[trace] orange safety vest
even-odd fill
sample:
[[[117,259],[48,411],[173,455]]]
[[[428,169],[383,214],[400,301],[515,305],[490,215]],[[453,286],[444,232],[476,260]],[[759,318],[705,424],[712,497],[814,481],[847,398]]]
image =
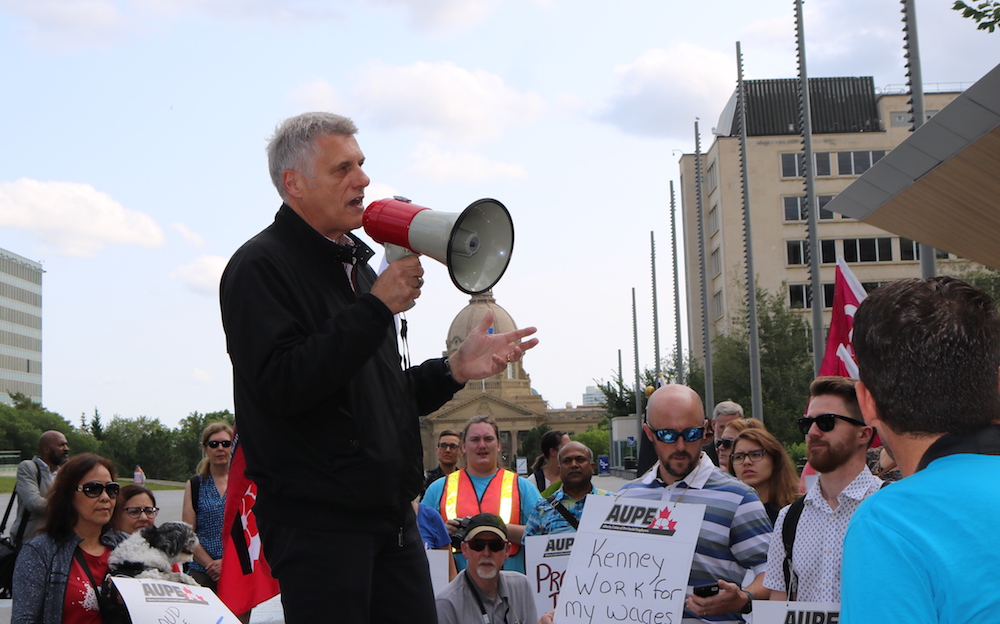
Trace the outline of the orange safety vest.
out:
[[[444,521],[476,515],[480,513],[495,513],[507,524],[511,523],[520,524],[520,504],[517,474],[500,468],[484,491],[482,499],[477,498],[474,486],[465,469],[450,472],[445,482],[439,506],[441,515]],[[515,555],[520,547],[512,542],[510,554]]]

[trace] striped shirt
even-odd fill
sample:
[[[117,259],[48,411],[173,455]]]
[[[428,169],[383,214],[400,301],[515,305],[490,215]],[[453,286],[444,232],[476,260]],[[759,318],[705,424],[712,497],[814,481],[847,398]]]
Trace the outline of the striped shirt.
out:
[[[702,453],[698,465],[690,474],[671,485],[665,484],[659,477],[659,461],[642,477],[626,484],[617,494],[622,497],[664,502],[676,502],[705,505],[706,509],[689,576],[689,585],[693,586],[715,583],[719,578],[741,585],[749,569],[756,576],[764,572],[772,529],[772,525],[762,503],[753,489],[734,477],[720,470]],[[736,613],[700,618],[685,610],[684,622],[710,621],[715,622],[741,622],[742,618]]]

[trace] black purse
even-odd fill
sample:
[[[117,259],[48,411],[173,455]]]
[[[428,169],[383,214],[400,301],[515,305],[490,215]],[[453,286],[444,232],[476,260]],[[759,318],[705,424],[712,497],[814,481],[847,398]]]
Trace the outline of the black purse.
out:
[[[12,598],[12,579],[17,555],[19,551],[28,518],[26,513],[19,527],[18,535],[13,539],[8,536],[0,536],[0,598],[7,599]],[[5,531],[16,495],[16,487],[11,494],[9,502],[0,527],[0,534]]]

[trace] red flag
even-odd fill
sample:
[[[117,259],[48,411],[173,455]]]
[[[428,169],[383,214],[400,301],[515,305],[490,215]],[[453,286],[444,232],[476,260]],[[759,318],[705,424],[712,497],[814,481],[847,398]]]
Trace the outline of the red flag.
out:
[[[820,376],[833,375],[858,379],[858,370],[852,346],[853,324],[854,315],[859,305],[866,297],[866,292],[843,259],[838,257],[831,324],[825,353],[819,373]]]
[[[225,506],[222,537],[223,545],[222,565],[217,591],[219,597],[234,614],[244,614],[257,605],[279,594],[278,581],[271,576],[271,572],[262,552],[260,538],[253,509],[257,494],[257,485],[245,475],[245,458],[239,442],[238,432],[234,432],[234,441]]]

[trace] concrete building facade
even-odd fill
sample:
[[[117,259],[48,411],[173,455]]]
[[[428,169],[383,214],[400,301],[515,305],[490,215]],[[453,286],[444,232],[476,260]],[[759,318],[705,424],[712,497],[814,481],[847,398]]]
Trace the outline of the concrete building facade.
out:
[[[10,393],[21,393],[37,403],[42,403],[42,278],[43,270],[41,265],[12,252],[0,248],[0,401],[10,403]]]
[[[911,134],[908,95],[901,93],[876,93],[871,78],[810,79],[810,95],[813,112],[813,141],[822,291],[817,298],[824,308],[824,332],[829,326],[837,257],[843,257],[868,291],[887,281],[920,275],[918,246],[912,241],[823,208],[833,197]],[[784,296],[792,309],[800,309],[811,325],[807,230],[804,207],[804,185],[796,80],[747,81],[747,170],[753,253],[757,287]],[[740,144],[734,93],[716,128],[714,140],[702,156],[702,199],[708,303],[706,314],[712,339],[729,328],[733,318],[745,313],[746,286]],[[695,154],[685,154],[680,162],[684,239],[691,352],[700,360],[703,356],[703,325]],[[959,96],[957,92],[925,94],[925,108],[929,117]],[[938,252],[939,273],[961,259]]]

